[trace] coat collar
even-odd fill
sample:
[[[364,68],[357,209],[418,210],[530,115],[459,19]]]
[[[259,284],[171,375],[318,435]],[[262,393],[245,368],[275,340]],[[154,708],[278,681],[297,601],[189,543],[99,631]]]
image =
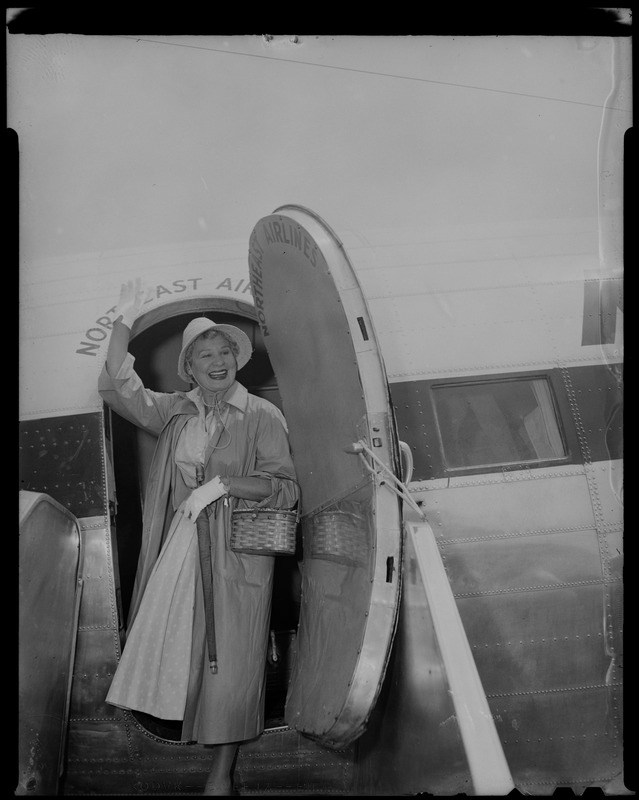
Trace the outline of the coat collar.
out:
[[[221,399],[221,402],[235,407],[244,412],[248,403],[248,391],[243,385],[236,381],[229,388]],[[203,403],[201,388],[197,386],[184,395],[191,400],[196,406],[199,412],[205,416],[211,410]]]

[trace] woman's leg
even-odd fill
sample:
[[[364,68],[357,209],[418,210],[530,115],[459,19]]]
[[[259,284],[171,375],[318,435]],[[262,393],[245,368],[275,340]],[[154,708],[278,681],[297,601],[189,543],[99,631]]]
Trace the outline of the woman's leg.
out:
[[[231,744],[212,745],[211,749],[213,753],[213,760],[211,770],[207,779],[203,794],[207,795],[228,796],[232,794],[232,772],[239,745],[238,743],[229,743]]]

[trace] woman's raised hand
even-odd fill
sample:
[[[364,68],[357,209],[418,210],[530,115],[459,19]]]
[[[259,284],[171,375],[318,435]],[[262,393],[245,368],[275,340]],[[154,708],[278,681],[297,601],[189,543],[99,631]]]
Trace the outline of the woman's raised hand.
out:
[[[121,318],[122,323],[131,329],[135,320],[138,316],[143,305],[150,299],[153,291],[152,287],[145,287],[139,277],[134,281],[128,281],[122,285],[119,299],[115,314],[115,319]]]

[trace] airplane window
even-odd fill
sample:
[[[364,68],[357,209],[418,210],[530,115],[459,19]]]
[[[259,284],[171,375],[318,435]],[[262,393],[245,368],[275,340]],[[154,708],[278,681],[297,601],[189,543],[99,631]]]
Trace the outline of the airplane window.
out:
[[[516,464],[560,459],[567,456],[550,387],[545,378],[490,381],[480,383],[433,386],[434,403],[447,469],[458,469],[483,466]]]

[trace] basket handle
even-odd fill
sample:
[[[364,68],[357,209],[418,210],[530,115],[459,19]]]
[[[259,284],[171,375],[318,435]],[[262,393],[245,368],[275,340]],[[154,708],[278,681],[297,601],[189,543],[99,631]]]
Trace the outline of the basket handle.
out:
[[[298,523],[300,518],[301,498],[301,488],[299,482],[294,478],[289,475],[284,474],[280,473],[269,473],[274,477],[289,480],[295,483],[298,489],[298,500],[296,504],[297,508],[297,517]],[[266,507],[270,496],[263,500],[253,507],[254,509],[258,509]]]

